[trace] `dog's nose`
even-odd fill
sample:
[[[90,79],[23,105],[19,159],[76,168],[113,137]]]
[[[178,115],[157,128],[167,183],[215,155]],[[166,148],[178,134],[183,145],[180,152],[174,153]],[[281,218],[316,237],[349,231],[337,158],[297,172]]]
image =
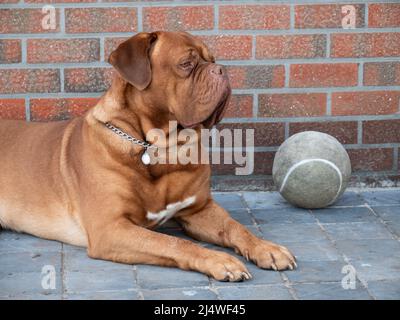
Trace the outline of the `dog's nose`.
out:
[[[224,70],[222,66],[220,65],[215,65],[211,68],[210,72],[213,74],[220,76],[224,74]]]

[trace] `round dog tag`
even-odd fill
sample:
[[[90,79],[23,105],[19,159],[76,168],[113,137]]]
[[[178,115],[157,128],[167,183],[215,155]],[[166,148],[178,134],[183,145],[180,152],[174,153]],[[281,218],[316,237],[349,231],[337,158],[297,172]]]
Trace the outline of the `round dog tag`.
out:
[[[145,151],[142,156],[141,159],[142,163],[146,165],[150,164],[151,160],[149,154],[148,155],[147,151]]]

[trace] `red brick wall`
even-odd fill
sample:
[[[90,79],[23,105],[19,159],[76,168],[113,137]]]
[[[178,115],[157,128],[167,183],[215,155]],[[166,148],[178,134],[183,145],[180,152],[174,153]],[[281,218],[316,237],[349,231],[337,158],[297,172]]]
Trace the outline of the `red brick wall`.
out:
[[[269,188],[273,155],[280,144],[290,135],[305,130],[318,130],[331,134],[344,144],[351,158],[354,172],[353,185],[393,185],[399,182],[400,112],[400,3],[381,1],[352,1],[332,2],[319,0],[311,1],[194,1],[64,0],[0,0],[0,118],[34,121],[48,121],[66,119],[79,115],[93,105],[110,84],[112,71],[106,61],[109,54],[119,43],[136,32],[161,29],[172,30],[186,30],[200,37],[211,47],[220,63],[228,66],[234,95],[222,127],[255,128],[256,137],[255,174],[250,177],[232,178],[232,166],[215,166],[215,181],[224,188],[234,188],[238,185],[257,188]],[[44,16],[42,8],[46,3],[55,7],[55,24],[52,30],[43,29],[41,22]],[[342,7],[351,4],[355,11],[355,29],[344,29]]]

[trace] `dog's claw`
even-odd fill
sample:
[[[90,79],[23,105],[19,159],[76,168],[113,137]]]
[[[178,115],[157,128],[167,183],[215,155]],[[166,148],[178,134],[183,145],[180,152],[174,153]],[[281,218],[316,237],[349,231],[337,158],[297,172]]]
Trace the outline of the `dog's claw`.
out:
[[[250,280],[248,279],[250,279],[250,275],[248,273],[244,272],[242,274],[242,279]]]

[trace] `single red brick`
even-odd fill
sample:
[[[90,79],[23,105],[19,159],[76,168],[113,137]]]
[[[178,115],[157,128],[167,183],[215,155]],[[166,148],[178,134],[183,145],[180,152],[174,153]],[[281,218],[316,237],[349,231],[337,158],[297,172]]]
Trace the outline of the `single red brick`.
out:
[[[29,63],[47,63],[54,62],[52,63],[71,62],[89,62],[98,61],[100,56],[99,47],[99,39],[28,39],[27,44],[27,58]]]
[[[252,95],[248,95],[245,94],[241,95],[232,95],[232,96],[226,110],[224,117],[227,118],[245,118],[252,117],[253,110],[253,99]]]
[[[363,121],[363,143],[371,144],[386,143],[400,143],[400,119],[395,119],[391,120],[383,120]]]
[[[284,127],[284,123],[222,123],[217,126],[217,130],[230,129],[233,137],[233,130],[238,129],[242,130],[242,136],[243,138],[242,145],[245,146],[245,139],[246,137],[245,130],[250,129],[254,129],[254,146],[279,146],[284,140],[285,131]]]
[[[60,73],[58,69],[0,69],[0,93],[33,93],[56,92],[60,92]]]
[[[19,120],[23,120],[26,118],[25,107],[25,100],[23,99],[0,99],[0,119]]]
[[[56,29],[44,29],[42,25],[42,21],[49,13],[42,13],[42,9],[0,9],[0,34],[15,33],[50,33],[59,32],[59,10],[57,9],[55,13],[56,15]],[[48,20],[44,20],[45,22]]]
[[[167,30],[171,31],[178,30],[206,30],[213,29],[214,25],[214,11],[213,6],[179,6],[177,7],[147,7],[143,8],[143,27],[145,31]]]
[[[21,62],[21,40],[13,39],[3,39],[1,40],[0,41],[0,62],[1,64],[12,63],[16,63]]]
[[[324,64],[292,64],[290,67],[290,87],[327,87],[350,86],[356,86],[358,81],[358,64],[354,63],[328,63]]]
[[[301,58],[306,58],[325,57],[326,53],[326,35],[264,35],[262,36],[257,36],[256,41],[256,58],[261,59]]]
[[[393,86],[400,85],[400,62],[369,62],[364,64],[364,85],[369,86]]]
[[[374,27],[378,28],[383,27],[400,27],[400,3],[374,3],[368,5],[368,27]]]
[[[271,175],[272,173],[273,162],[275,157],[276,152],[255,152],[254,155],[254,174],[265,175]]]
[[[223,5],[219,7],[219,29],[231,30],[236,29],[247,29],[251,30],[258,29],[290,29],[290,7],[287,5]]]
[[[326,114],[326,99],[327,97],[325,93],[292,93],[288,94],[263,94],[259,95],[259,106],[258,117],[303,117],[322,116]]]
[[[341,58],[346,57],[395,57],[400,56],[400,33],[391,32],[389,33],[349,33],[331,34],[331,57]]]
[[[216,36],[200,36],[199,38],[206,43],[211,52],[215,57],[217,59],[231,60],[250,59],[252,54],[252,36],[241,36],[221,35]]]
[[[378,148],[374,149],[351,149],[347,150],[351,161],[352,170],[353,172],[362,171],[379,171],[392,170],[393,166],[393,148]]]
[[[117,32],[133,32],[137,30],[137,8],[65,8],[66,30],[67,33],[88,33]]]
[[[107,38],[105,39],[104,50],[104,55],[105,61],[108,61],[108,59],[110,55],[119,45],[120,44],[130,38],[128,37],[115,37],[111,38]]]
[[[342,13],[342,7],[349,4],[325,4],[317,5],[311,4],[313,5],[295,5],[295,28],[305,29],[312,28],[342,28],[342,20],[348,15],[347,11],[344,13]],[[351,4],[355,9],[356,16],[356,20],[355,27],[359,28],[364,26],[364,4]]]
[[[64,73],[65,75],[65,88],[66,92],[102,92],[107,90],[111,84],[114,72],[113,68],[71,68],[69,69],[65,69]]]
[[[44,98],[40,99],[30,99],[30,112],[32,121],[43,121],[66,120],[74,117],[83,115],[88,109],[96,105],[99,99],[100,98]]]
[[[368,92],[336,92],[332,94],[332,115],[371,115],[392,114],[397,112],[399,108],[400,91],[370,91]]]
[[[289,123],[289,134],[292,135],[300,132],[307,131],[317,131],[325,133],[331,135],[337,139],[340,143],[347,144],[353,144],[357,143],[357,122],[353,121],[342,121],[338,122],[334,121],[324,121],[320,122],[309,122]]]
[[[253,66],[228,66],[227,68],[232,88],[236,89],[239,88],[270,88],[283,87],[285,83],[285,67],[282,65],[255,65]]]

